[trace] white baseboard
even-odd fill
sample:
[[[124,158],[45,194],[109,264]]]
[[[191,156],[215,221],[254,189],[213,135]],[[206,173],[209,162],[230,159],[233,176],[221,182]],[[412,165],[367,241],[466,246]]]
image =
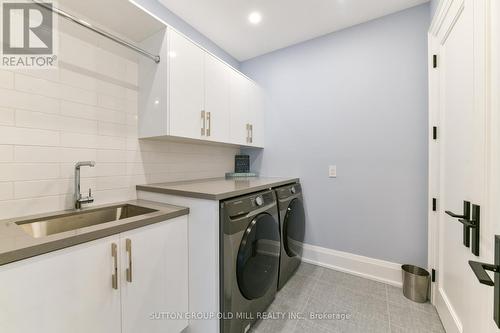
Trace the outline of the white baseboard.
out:
[[[445,292],[440,287],[435,298],[435,305],[438,311],[440,318],[447,333],[463,333],[463,327],[461,322],[449,300]]]
[[[316,246],[304,244],[302,260],[305,262],[351,274],[402,288],[402,278],[401,265],[396,263],[371,258]]]

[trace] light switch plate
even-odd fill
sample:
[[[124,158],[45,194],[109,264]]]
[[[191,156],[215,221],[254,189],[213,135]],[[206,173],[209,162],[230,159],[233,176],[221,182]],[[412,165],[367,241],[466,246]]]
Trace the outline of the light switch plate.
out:
[[[336,178],[337,176],[337,172],[336,165],[330,165],[329,168],[329,178]]]

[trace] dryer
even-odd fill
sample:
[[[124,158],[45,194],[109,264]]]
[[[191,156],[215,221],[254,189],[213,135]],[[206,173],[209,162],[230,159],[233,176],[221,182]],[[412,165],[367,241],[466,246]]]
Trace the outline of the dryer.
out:
[[[220,202],[220,302],[222,318],[220,324],[222,333],[246,333],[257,319],[259,312],[264,312],[276,296],[281,246],[277,204],[274,191],[265,191],[254,194]]]
[[[282,288],[295,272],[301,263],[303,245],[305,233],[305,215],[303,203],[302,190],[300,183],[296,183],[280,187],[275,189],[277,195],[280,223],[281,246],[280,253],[280,265],[278,283],[278,290]]]

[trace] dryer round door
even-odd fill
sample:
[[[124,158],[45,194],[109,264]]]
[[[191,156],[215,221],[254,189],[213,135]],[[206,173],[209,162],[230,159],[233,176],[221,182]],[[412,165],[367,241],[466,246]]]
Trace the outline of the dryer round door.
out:
[[[283,223],[283,242],[284,248],[286,252],[289,257],[300,257],[302,254],[302,247],[304,239],[305,233],[305,214],[303,206],[302,201],[298,199],[293,199],[290,203],[287,209]]]
[[[237,260],[237,279],[239,288],[243,296],[250,300],[259,298],[265,295],[270,288],[276,288],[277,284],[277,277],[279,266],[280,244],[279,224],[274,217],[267,213],[263,213],[254,218],[245,230],[239,249]]]

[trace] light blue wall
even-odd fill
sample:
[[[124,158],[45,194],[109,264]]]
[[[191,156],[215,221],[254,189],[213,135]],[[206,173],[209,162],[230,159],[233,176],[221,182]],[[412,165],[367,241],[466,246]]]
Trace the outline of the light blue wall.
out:
[[[427,258],[427,156],[428,147],[427,102],[427,30],[429,26],[429,3],[420,6],[250,60],[241,64],[242,71],[260,83],[267,93],[266,114],[266,149],[262,151],[251,151],[254,169],[268,176],[299,176],[303,184],[307,214],[306,243],[400,263],[409,263],[426,266]],[[337,165],[338,179],[328,179],[328,167],[331,163]]]
[[[431,21],[434,16],[436,12],[440,2],[440,0],[431,0],[430,4],[431,10],[430,8],[431,12]]]
[[[240,63],[234,58],[201,33],[164,6],[156,0],[136,0],[136,2],[159,17],[171,26],[185,35],[209,51],[235,68],[239,68]]]

